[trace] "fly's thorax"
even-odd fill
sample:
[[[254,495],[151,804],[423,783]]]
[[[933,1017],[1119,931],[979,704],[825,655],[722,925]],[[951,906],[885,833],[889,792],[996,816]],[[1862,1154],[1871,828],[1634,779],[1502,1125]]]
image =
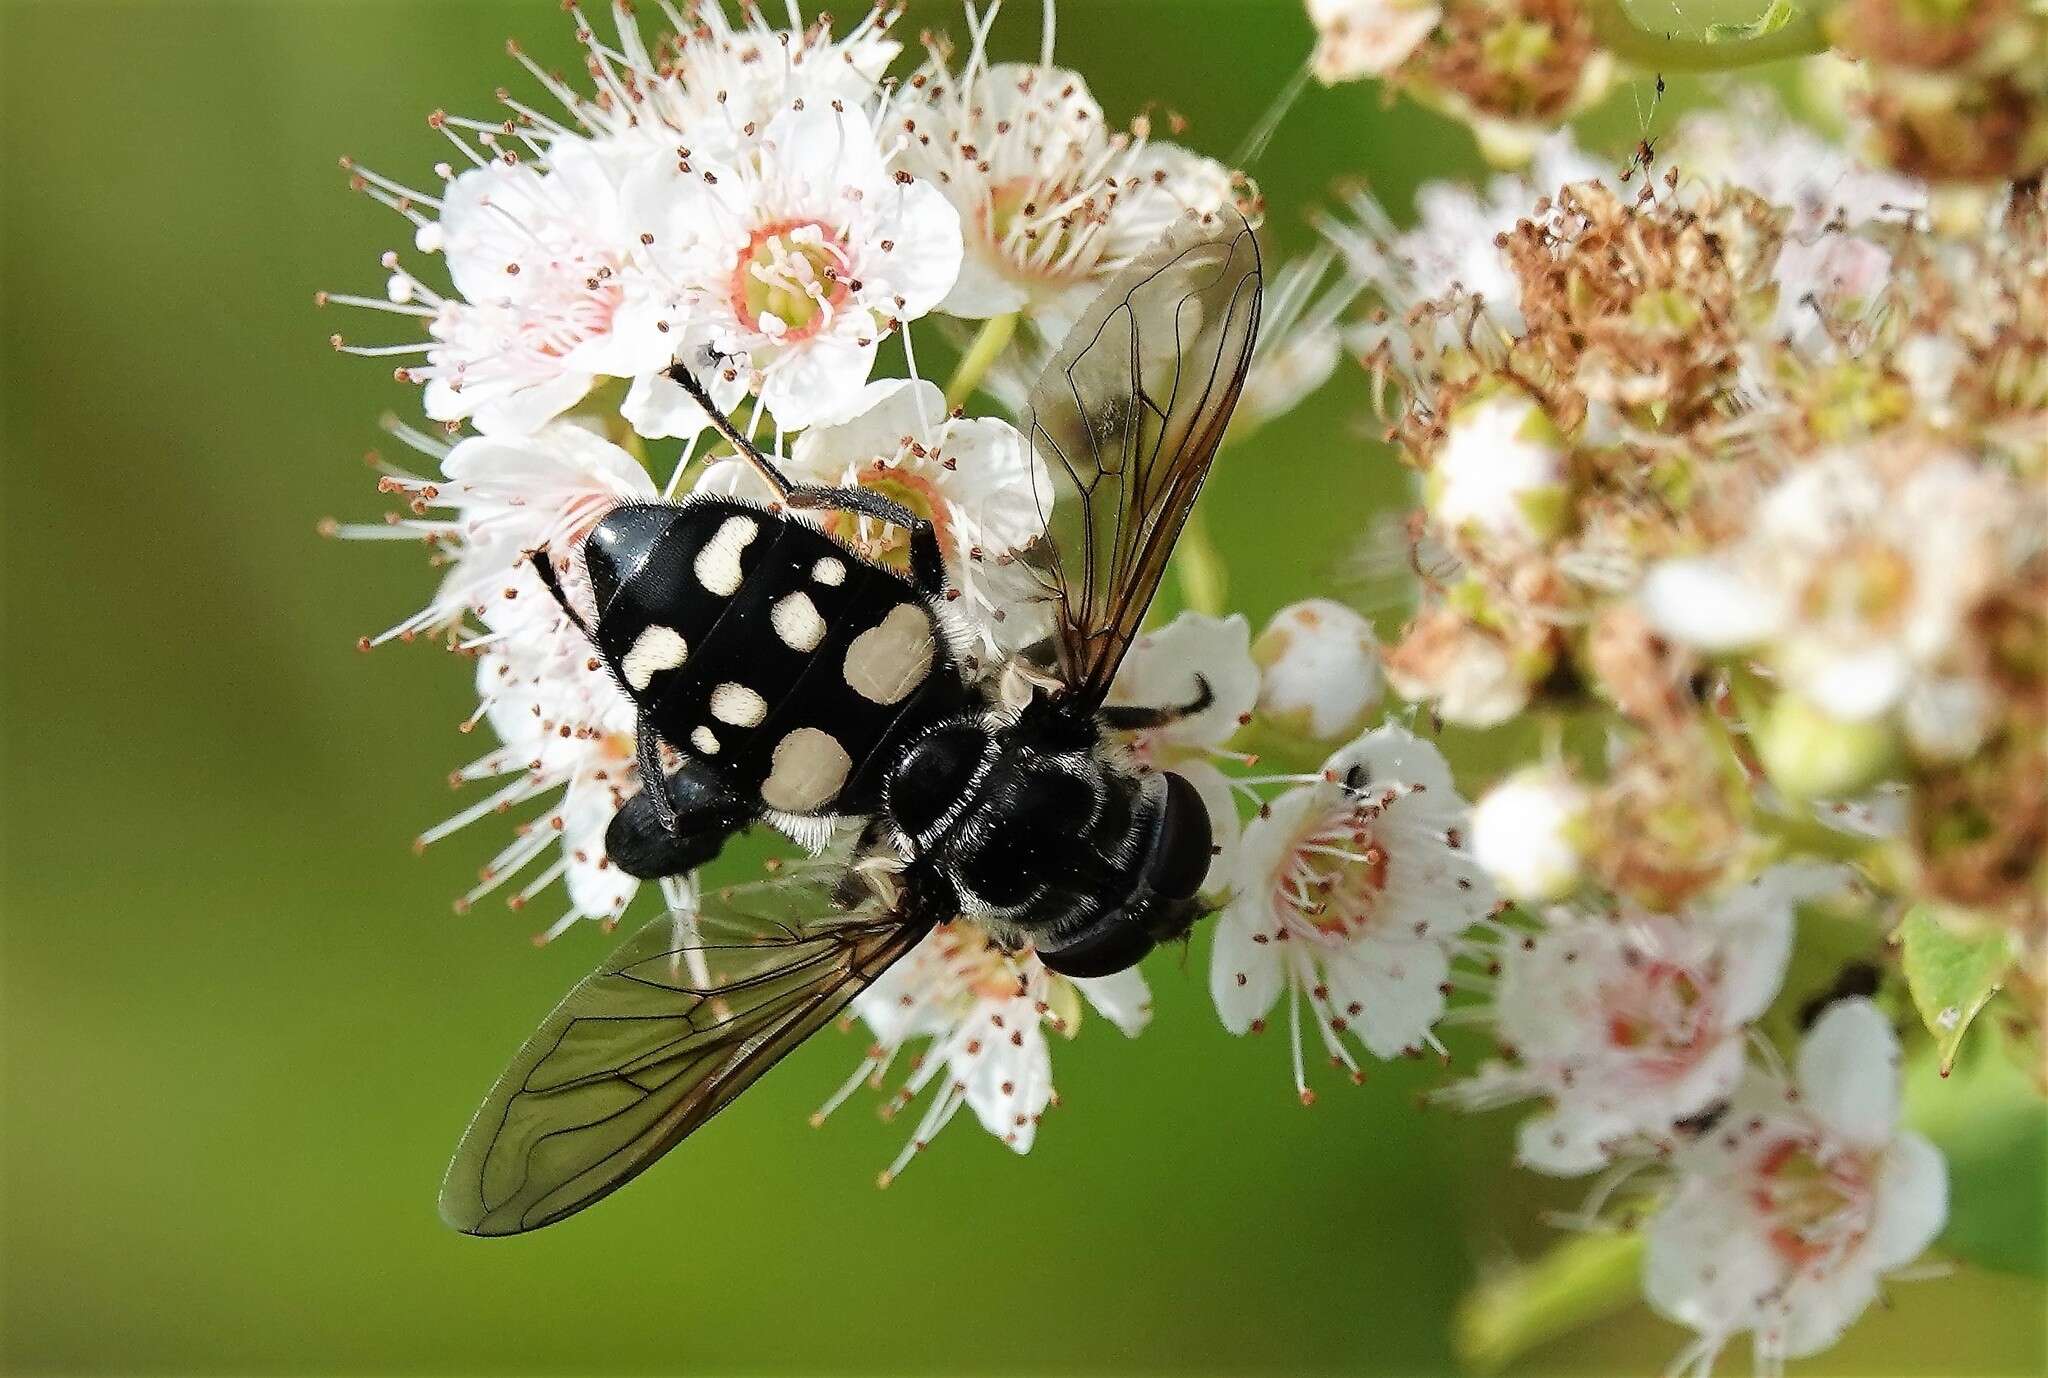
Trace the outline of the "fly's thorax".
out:
[[[942,896],[950,911],[974,920],[1005,945],[1036,945],[1042,953],[1081,941],[1087,948],[1083,965],[1131,966],[1160,936],[1154,902],[1160,850],[1175,797],[1169,778],[1134,769],[1090,717],[1076,716],[1054,700],[1040,700],[1020,710],[1002,704],[939,724],[909,745],[885,783],[884,815],[911,870]],[[1194,844],[1206,866],[1208,837],[1205,818]]]
[[[936,850],[964,815],[976,806],[985,782],[1000,760],[1000,741],[979,714],[956,717],[934,725],[911,742],[883,776],[883,813],[905,851],[917,856]]]
[[[1018,712],[996,707],[981,718],[948,724],[908,753],[891,799],[901,847],[948,891],[947,902],[1007,944],[1034,946],[1050,968],[1080,977],[1107,974],[1134,965],[1157,943],[1183,936],[1203,910],[1196,893],[1211,859],[1212,824],[1198,794],[1179,776],[1138,768],[1093,718],[1079,718],[1054,700],[1039,699]]]

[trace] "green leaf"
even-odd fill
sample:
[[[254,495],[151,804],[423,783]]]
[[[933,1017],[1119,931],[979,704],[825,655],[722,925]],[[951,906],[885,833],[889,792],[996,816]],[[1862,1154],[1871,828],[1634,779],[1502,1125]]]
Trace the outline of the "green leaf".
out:
[[[1996,1021],[1988,1021],[1954,1067],[1954,1075],[1945,1077],[1932,1048],[1908,1062],[1905,1080],[1906,1120],[1938,1146],[1948,1161],[1951,1211],[1938,1248],[1983,1267],[2034,1276],[2048,1275],[2048,1109]]]
[[[1946,1077],[1954,1065],[1964,1032],[1997,991],[2014,959],[2011,944],[2004,933],[1995,931],[1980,939],[1959,935],[1932,904],[1919,904],[1909,911],[1899,929],[1903,972],[1921,1018],[1939,1048],[1941,1073]]]
[[[1638,1232],[1576,1235],[1565,1239],[1540,1258],[1488,1277],[1461,1301],[1456,1318],[1452,1343],[1466,1366],[1479,1373],[1496,1373],[1528,1350],[1621,1310],[1638,1300],[1643,1238]]]
[[[1726,42],[1757,38],[1784,28],[1799,12],[1792,0],[1774,0],[1765,13],[1754,20],[1744,23],[1718,23],[1709,25],[1705,31],[1709,42]]]

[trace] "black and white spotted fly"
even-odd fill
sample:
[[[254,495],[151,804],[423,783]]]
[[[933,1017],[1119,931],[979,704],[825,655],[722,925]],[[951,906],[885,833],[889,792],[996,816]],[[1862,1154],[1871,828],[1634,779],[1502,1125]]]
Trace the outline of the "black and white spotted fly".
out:
[[[1187,703],[1134,708],[1105,702],[1228,425],[1252,356],[1263,288],[1259,250],[1250,226],[1231,218],[1206,227],[1185,224],[1122,272],[1073,327],[1028,397],[1027,433],[1052,482],[1038,497],[1043,533],[1019,555],[1053,628],[1043,647],[980,674],[948,637],[946,563],[932,523],[870,491],[795,486],[724,417],[686,366],[671,371],[778,496],[767,505],[713,497],[615,507],[579,547],[596,615],[578,613],[544,554],[535,567],[636,704],[642,789],[623,804],[606,834],[611,861],[640,878],[681,876],[712,859],[732,834],[760,820],[815,841],[846,819],[860,824],[852,861],[825,878],[707,893],[689,934],[658,917],[577,986],[522,1047],[469,1126],[442,1185],[441,1214],[455,1228],[481,1236],[523,1232],[557,1221],[614,1191],[710,1118],[940,924],[961,919],[1069,976],[1121,971],[1198,920],[1213,828],[1200,798],[1182,777],[1137,767],[1113,745],[1114,732],[1160,724],[1208,705],[1208,685],[1196,678]],[[872,561],[795,514],[847,510],[908,532],[908,572]]]

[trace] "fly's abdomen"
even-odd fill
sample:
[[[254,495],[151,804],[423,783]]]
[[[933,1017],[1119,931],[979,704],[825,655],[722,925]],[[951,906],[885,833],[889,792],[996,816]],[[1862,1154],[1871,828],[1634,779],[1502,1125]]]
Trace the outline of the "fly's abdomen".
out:
[[[586,542],[586,560],[599,601],[598,641],[602,652],[646,716],[673,747],[696,758],[742,798],[792,815],[870,811],[882,757],[911,727],[958,706],[965,692],[929,606],[908,581],[796,519],[739,502],[701,497],[678,505],[648,504],[618,508]]]

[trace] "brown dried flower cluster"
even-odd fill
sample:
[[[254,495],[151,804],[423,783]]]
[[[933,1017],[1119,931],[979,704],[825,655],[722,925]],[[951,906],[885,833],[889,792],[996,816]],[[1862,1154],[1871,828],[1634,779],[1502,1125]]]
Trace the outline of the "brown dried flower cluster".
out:
[[[1983,183],[2037,177],[2048,165],[2048,14],[2019,0],[1971,0],[1955,5],[1929,5],[1912,0],[1847,0],[1828,13],[1826,27],[1837,52],[1860,63],[1848,92],[1850,105],[1868,121],[1870,152],[1885,165],[1931,181]]]
[[[2038,188],[2015,191],[1993,225],[1963,241],[1939,238],[1919,215],[1776,204],[1743,188],[1671,173],[1629,194],[1592,181],[1562,188],[1494,241],[1516,298],[1492,303],[1457,289],[1381,322],[1365,360],[1390,399],[1390,438],[1423,479],[1425,506],[1410,525],[1421,607],[1386,659],[1389,683],[1452,722],[1491,727],[1535,705],[1618,716],[1623,731],[1585,818],[1588,867],[1605,887],[1665,911],[1751,865],[1767,836],[1814,799],[1903,784],[1908,807],[1890,867],[1906,887],[2041,940],[2048,796],[2048,209]]]

